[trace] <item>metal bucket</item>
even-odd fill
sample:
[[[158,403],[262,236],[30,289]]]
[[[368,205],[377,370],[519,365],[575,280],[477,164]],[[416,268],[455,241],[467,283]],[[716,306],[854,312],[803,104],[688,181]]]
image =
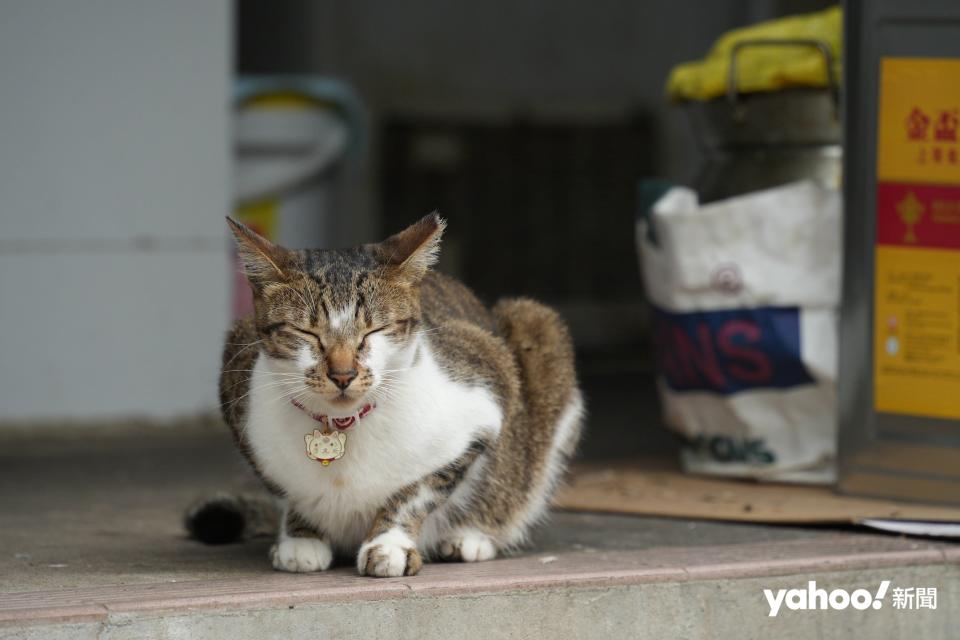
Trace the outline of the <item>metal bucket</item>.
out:
[[[751,40],[738,43],[732,48],[726,97],[709,101],[687,103],[687,110],[705,159],[693,184],[703,202],[715,201],[804,179],[812,179],[830,188],[839,188],[841,179],[842,150],[841,145],[842,130],[839,111],[839,96],[831,52],[825,43],[815,40]],[[823,54],[828,71],[828,89],[794,89],[765,93],[740,94],[737,82],[737,55],[743,48],[761,46],[813,46]]]

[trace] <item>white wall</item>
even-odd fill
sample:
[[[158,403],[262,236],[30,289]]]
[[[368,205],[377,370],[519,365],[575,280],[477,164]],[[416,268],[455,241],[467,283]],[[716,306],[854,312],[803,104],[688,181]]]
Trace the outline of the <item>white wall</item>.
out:
[[[213,408],[221,337],[229,319],[229,262],[223,217],[229,210],[229,102],[231,86],[231,3],[226,0],[25,0],[0,4],[0,420],[142,416],[164,418]]]

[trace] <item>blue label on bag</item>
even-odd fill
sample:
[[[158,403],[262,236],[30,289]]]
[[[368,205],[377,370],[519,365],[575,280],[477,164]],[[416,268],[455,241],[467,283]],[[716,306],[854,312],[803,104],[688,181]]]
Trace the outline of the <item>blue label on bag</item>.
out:
[[[764,307],[749,309],[680,313],[669,312],[654,308],[654,344],[658,370],[673,391],[710,391],[722,394],[730,394],[750,389],[765,388],[787,388],[815,382],[801,361],[799,309],[795,307]]]

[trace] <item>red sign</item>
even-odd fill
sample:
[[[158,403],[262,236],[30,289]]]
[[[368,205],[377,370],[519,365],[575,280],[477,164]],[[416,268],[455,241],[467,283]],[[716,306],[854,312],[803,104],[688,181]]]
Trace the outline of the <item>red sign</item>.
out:
[[[960,187],[893,183],[879,183],[877,197],[877,244],[888,245],[951,249],[960,249]]]

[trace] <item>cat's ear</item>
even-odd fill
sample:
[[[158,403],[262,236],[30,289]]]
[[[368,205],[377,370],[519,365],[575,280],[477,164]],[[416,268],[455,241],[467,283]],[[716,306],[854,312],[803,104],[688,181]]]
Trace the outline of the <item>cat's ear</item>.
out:
[[[288,251],[264,238],[246,226],[227,217],[228,224],[235,237],[238,251],[248,279],[255,288],[269,282],[284,281],[287,277],[290,266],[290,255]]]
[[[381,260],[393,268],[394,276],[402,280],[412,284],[420,281],[432,265],[437,261],[441,237],[447,223],[436,213],[431,213],[405,229],[376,245]]]

